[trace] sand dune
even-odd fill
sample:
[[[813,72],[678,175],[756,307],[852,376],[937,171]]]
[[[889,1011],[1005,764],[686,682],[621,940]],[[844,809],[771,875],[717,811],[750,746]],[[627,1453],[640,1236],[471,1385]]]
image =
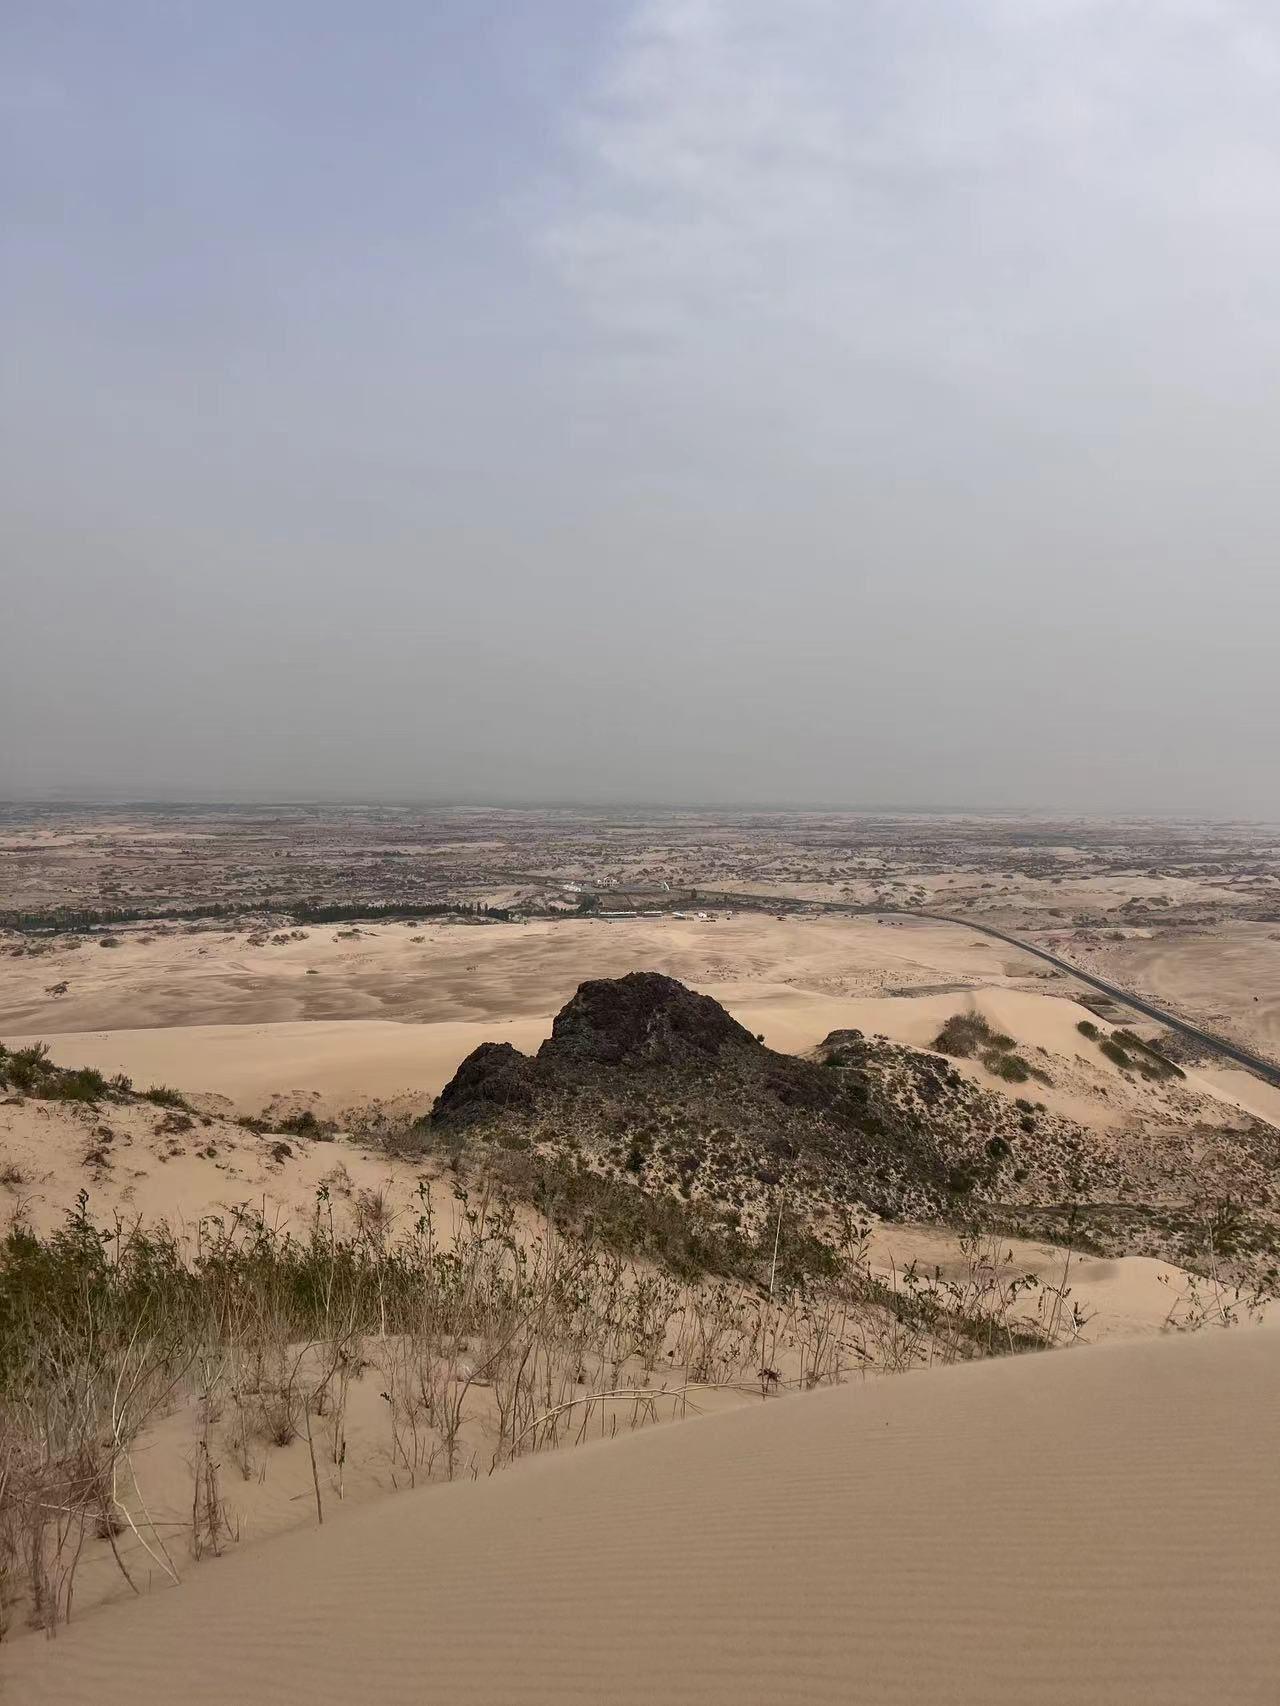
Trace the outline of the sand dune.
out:
[[[374,1097],[411,1096],[425,1107],[477,1042],[502,1039],[529,1050],[549,1033],[553,1016],[584,978],[658,969],[713,997],[776,1050],[803,1053],[834,1029],[852,1027],[927,1048],[948,1016],[971,1005],[1025,1046],[1052,1055],[1053,1087],[1036,1089],[1052,1112],[1099,1128],[1125,1125],[1133,1115],[1201,1117],[1187,1098],[1154,1096],[1150,1085],[1133,1090],[1083,1046],[1075,1026],[1089,1014],[1070,998],[1070,981],[1048,978],[1031,958],[964,929],[926,921],[773,917],[744,913],[710,921],[664,918],[601,923],[577,919],[479,927],[436,922],[413,929],[392,923],[362,927],[357,936],[327,926],[268,941],[220,931],[123,931],[119,946],[104,953],[91,940],[7,963],[0,998],[0,1036],[13,1047],[38,1037],[52,1043],[55,1060],[227,1095],[244,1112],[257,1113],[275,1095],[318,1090],[329,1112]],[[1214,1069],[1189,1080],[1196,1097],[1274,1121],[1280,1114],[1280,1099],[1250,1075]],[[989,1089],[1010,1090],[972,1060],[959,1068]]]
[[[1280,1400],[1280,1338],[1266,1328],[980,1364],[785,1399],[537,1462],[487,1481],[408,1494],[319,1532],[301,1532],[205,1567],[179,1591],[89,1617],[49,1647],[24,1642],[4,1660],[8,1697],[31,1705],[155,1706],[172,1701],[253,1706],[537,1702],[823,1702],[1126,1703],[1274,1702],[1280,1655],[1275,1583],[1280,1559],[1280,1484],[1273,1423]]]
[[[47,1039],[56,1064],[94,1066],[109,1074],[124,1070],[140,1087],[162,1082],[186,1091],[210,1091],[227,1098],[242,1112],[257,1113],[277,1094],[319,1091],[320,1105],[331,1111],[378,1097],[412,1096],[425,1108],[453,1074],[461,1060],[483,1041],[506,1041],[523,1050],[533,1050],[550,1032],[554,1014],[541,1019],[490,1023],[403,1024],[384,1020],[315,1021],[257,1025],[199,1025],[50,1035]],[[37,1038],[6,1039],[14,1048]]]
[[[331,1113],[372,1098],[407,1097],[425,1109],[471,1050],[485,1041],[507,1041],[529,1053],[550,1033],[555,1009],[540,1014],[479,1020],[312,1019],[261,1023],[191,1024],[100,1030],[34,1032],[4,1037],[12,1048],[45,1039],[57,1064],[127,1073],[137,1084],[166,1083],[187,1091],[213,1091],[230,1099],[241,1112],[258,1113],[274,1096],[318,1091],[321,1106]],[[722,981],[698,985],[774,1049],[802,1054],[834,1030],[851,1027],[927,1050],[951,1013],[974,1009],[1025,1047],[1046,1052],[1055,1082],[1035,1092],[1054,1112],[1101,1128],[1125,1122],[1136,1111],[1151,1111],[1156,1099],[1149,1086],[1130,1087],[1090,1049],[1093,1060],[1082,1064],[1077,1024],[1092,1015],[1070,998],[1006,988],[978,988],[915,996],[845,996],[760,981]],[[1220,1070],[1189,1073],[1186,1088],[1198,1097],[1264,1118],[1280,1119],[1280,1094],[1245,1073]],[[954,1063],[968,1076],[997,1093],[1014,1093],[975,1060]],[[1163,1096],[1156,1116],[1198,1112],[1185,1095]]]
[[[980,976],[985,980],[1036,971],[1032,958],[952,926],[922,923],[891,929],[868,919],[775,918],[752,913],[715,921],[658,918],[604,923],[576,919],[478,927],[434,922],[412,930],[397,924],[362,925],[356,937],[332,927],[313,927],[297,940],[254,940],[229,932],[153,934],[141,928],[122,931],[115,948],[104,951],[92,939],[7,963],[0,998],[0,1036],[42,1032],[343,1019],[490,1022],[557,1012],[584,978],[619,975],[639,967],[660,970],[698,987],[733,982],[753,984],[758,995],[795,988],[841,996]],[[67,992],[51,999],[48,989],[65,980]]]

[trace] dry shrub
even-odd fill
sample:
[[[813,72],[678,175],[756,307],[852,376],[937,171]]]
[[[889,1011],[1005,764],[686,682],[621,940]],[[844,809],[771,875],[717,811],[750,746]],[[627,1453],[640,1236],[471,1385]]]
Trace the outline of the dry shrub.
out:
[[[224,1473],[259,1477],[276,1450],[307,1450],[317,1521],[346,1488],[348,1399],[354,1381],[375,1378],[385,1409],[384,1459],[395,1485],[486,1473],[527,1454],[685,1414],[715,1387],[756,1395],[839,1382],[865,1370],[896,1370],[1070,1342],[1083,1323],[1067,1283],[1041,1288],[990,1241],[966,1238],[956,1272],[877,1274],[868,1259],[867,1229],[854,1225],[806,1271],[807,1229],[791,1228],[781,1204],[760,1246],[760,1267],[732,1275],[676,1273],[620,1253],[591,1230],[525,1218],[494,1186],[454,1184],[450,1230],[442,1236],[431,1186],[424,1180],[409,1213],[397,1213],[382,1192],[352,1192],[339,1228],[331,1189],[322,1186],[305,1236],[284,1234],[248,1213],[209,1219],[184,1243],[163,1227],[94,1226],[86,1199],[50,1239],[16,1225],[0,1245],[0,1607],[6,1621],[18,1614],[52,1632],[73,1615],[76,1573],[86,1547],[109,1547],[125,1580],[137,1587],[129,1560],[145,1553],[148,1572],[179,1578],[168,1539],[152,1521],[132,1467],[137,1438],[158,1418],[182,1404],[194,1419],[188,1552],[197,1560],[237,1538],[224,1496]]]

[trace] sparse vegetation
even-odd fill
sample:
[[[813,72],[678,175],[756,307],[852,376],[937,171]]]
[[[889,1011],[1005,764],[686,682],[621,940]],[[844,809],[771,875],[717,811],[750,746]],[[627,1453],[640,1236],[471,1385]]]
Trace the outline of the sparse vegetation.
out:
[[[345,900],[330,903],[262,893],[250,905],[243,901],[210,901],[194,905],[156,905],[152,907],[99,908],[84,906],[55,906],[37,910],[0,909],[0,930],[46,934],[136,923],[197,922],[207,920],[236,920],[256,914],[285,914],[300,924],[338,922],[352,919],[397,921],[449,917],[508,917],[506,910],[487,907],[484,903],[457,901],[438,903]],[[104,947],[120,946],[122,938],[109,934],[94,938]]]
[[[1034,1079],[1046,1084],[1052,1083],[1045,1070],[1030,1063],[1017,1053],[1015,1040],[1007,1034],[995,1031],[981,1014],[973,1013],[957,1013],[950,1017],[934,1040],[933,1047],[940,1052],[958,1058],[978,1057],[987,1071],[1007,1082],[1022,1083]]]
[[[120,1093],[121,1080],[109,1080],[94,1068],[61,1069],[52,1063],[47,1044],[39,1042],[11,1052],[0,1045],[0,1087],[39,1099],[92,1103]]]
[[[162,1085],[151,1087],[141,1093],[143,1099],[163,1107],[186,1111],[190,1112],[190,1105],[185,1097],[178,1091],[168,1086]]]
[[[1099,1048],[1104,1057],[1123,1070],[1132,1070],[1134,1063],[1123,1047],[1110,1036],[1100,1039]]]
[[[1014,1039],[1004,1034],[993,1031],[984,1017],[976,1013],[957,1013],[948,1019],[932,1044],[939,1052],[961,1058],[968,1058],[983,1051],[1001,1051],[1014,1049]]]
[[[1176,1078],[1185,1079],[1184,1071],[1154,1047],[1128,1029],[1118,1029],[1111,1034],[1113,1041],[1132,1052],[1136,1059],[1138,1070],[1144,1077],[1158,1079]]]
[[[1100,1052],[1122,1071],[1135,1072],[1145,1079],[1155,1081],[1185,1078],[1184,1070],[1130,1030],[1119,1027],[1108,1036],[1102,1036],[1091,1026]],[[1084,1024],[1078,1027],[1084,1031]]]
[[[136,1561],[177,1581],[183,1556],[217,1552],[236,1538],[219,1466],[253,1478],[269,1454],[304,1440],[311,1461],[317,1521],[343,1486],[349,1389],[368,1373],[386,1404],[386,1457],[394,1483],[409,1484],[497,1467],[530,1452],[683,1413],[709,1385],[770,1392],[838,1381],[867,1366],[891,1370],[1047,1346],[1077,1333],[1081,1320],[1066,1290],[1044,1292],[983,1239],[967,1240],[964,1275],[951,1279],[910,1268],[886,1281],[871,1274],[862,1227],[815,1263],[804,1229],[779,1206],[769,1239],[741,1249],[750,1278],[732,1279],[695,1266],[702,1232],[672,1230],[689,1209],[668,1201],[663,1248],[682,1252],[685,1272],[625,1260],[607,1237],[619,1231],[616,1192],[592,1197],[586,1182],[553,1226],[521,1234],[510,1198],[457,1183],[456,1231],[442,1238],[429,1184],[421,1185],[411,1223],[401,1227],[381,1193],[360,1193],[349,1234],[337,1231],[329,1187],[320,1188],[309,1234],[297,1239],[249,1215],[203,1221],[193,1242],[182,1242],[165,1226],[95,1225],[86,1197],[49,1238],[16,1224],[0,1245],[0,1602],[5,1622],[16,1616],[52,1632],[73,1613],[77,1571],[89,1547],[101,1546],[136,1591]],[[137,1448],[153,1421],[178,1409],[192,1418],[190,1528],[154,1524],[137,1473]]]

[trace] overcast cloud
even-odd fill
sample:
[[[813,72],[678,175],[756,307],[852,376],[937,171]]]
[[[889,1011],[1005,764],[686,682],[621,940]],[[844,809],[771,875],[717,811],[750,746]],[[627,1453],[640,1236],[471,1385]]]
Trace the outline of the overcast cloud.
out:
[[[4,572],[0,792],[150,795],[970,805],[1219,811],[1279,818],[1280,588],[1280,14],[1265,0],[680,0],[333,4],[24,4],[7,8],[0,77],[5,361],[0,383]]]

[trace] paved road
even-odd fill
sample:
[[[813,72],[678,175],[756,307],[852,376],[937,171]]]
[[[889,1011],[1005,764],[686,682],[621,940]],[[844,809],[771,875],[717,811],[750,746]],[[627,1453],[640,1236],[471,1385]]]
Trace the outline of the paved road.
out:
[[[1225,1039],[1205,1031],[1126,990],[1077,967],[1060,956],[988,924],[966,917],[903,908],[858,906],[842,903],[814,901],[811,897],[738,894],[700,891],[698,904],[725,902],[765,904],[772,900],[817,907],[823,911],[862,916],[891,915],[947,923],[983,933],[1038,958],[1195,1043],[1251,1071],[1280,1088],[1280,1066]]]

